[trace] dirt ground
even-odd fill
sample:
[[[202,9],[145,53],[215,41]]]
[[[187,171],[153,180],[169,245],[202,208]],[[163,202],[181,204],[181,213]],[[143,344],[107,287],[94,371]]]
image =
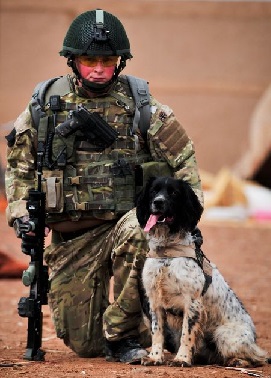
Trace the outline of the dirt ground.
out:
[[[228,378],[249,376],[271,378],[271,365],[252,369],[248,371],[239,371],[216,366],[198,366],[191,368],[182,368],[162,366],[158,367],[148,367],[137,365],[129,365],[118,363],[107,363],[103,358],[87,359],[78,358],[73,352],[63,345],[62,341],[56,338],[50,317],[48,306],[44,306],[43,348],[46,352],[45,362],[31,362],[23,360],[26,342],[27,320],[18,316],[17,311],[17,304],[19,297],[28,295],[28,289],[22,284],[20,279],[0,279],[1,300],[0,305],[0,377],[67,377],[88,377],[119,378],[123,377],[142,378],[175,377]],[[271,223],[218,223],[214,224],[202,222],[201,227],[204,237],[204,252],[219,268],[232,288],[240,298],[253,318],[256,326],[259,345],[271,354],[271,302],[270,297],[271,267]],[[29,258],[20,254],[20,241],[14,237],[13,231],[6,226],[3,213],[0,216],[0,249],[28,263]]]

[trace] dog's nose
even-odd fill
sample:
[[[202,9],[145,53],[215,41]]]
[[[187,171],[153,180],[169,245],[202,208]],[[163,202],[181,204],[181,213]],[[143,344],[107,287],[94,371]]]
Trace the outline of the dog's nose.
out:
[[[157,206],[160,206],[165,202],[161,199],[156,199],[152,202]]]
[[[155,199],[154,197],[153,204],[156,207],[154,208],[161,209],[162,209],[164,205],[165,201],[166,200],[162,197],[156,197]]]

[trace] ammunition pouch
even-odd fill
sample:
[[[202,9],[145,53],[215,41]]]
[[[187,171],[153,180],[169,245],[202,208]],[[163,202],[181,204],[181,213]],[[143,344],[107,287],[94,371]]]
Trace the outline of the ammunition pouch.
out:
[[[67,165],[63,171],[61,170],[50,171],[44,170],[43,181],[43,189],[46,194],[46,209],[51,216],[57,213],[68,213],[69,218],[73,219],[73,217],[88,216],[104,219],[108,219],[109,213],[113,217],[122,215],[134,207],[136,197],[151,176],[172,176],[172,172],[166,162],[149,162],[150,156],[146,154],[143,155],[121,158],[116,161],[109,160],[107,156],[103,156],[102,161],[92,162],[87,165],[79,176],[77,169],[71,165]]]
[[[79,211],[85,211],[92,212],[93,216],[99,218],[104,213],[109,212],[117,216],[121,215],[132,209],[135,204],[135,157],[129,157],[121,158],[116,161],[108,159],[108,156],[103,156],[100,161],[90,162],[84,170],[84,175],[78,175],[70,169],[65,181],[66,183],[65,187],[69,189],[69,192],[66,191],[65,197],[66,209],[68,212]],[[137,158],[140,160],[149,159],[149,155],[145,155]]]
[[[48,171],[44,170],[43,173],[42,187],[42,191],[46,193],[46,210],[51,213],[59,213],[63,212],[64,208],[63,184],[63,171],[59,170],[52,171]]]

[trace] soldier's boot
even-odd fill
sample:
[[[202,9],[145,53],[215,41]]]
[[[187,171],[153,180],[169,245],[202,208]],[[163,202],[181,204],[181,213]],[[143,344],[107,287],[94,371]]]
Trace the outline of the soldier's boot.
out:
[[[131,337],[116,341],[111,341],[106,340],[105,351],[106,361],[111,362],[118,362],[116,361],[132,364],[140,364],[142,358],[147,356],[147,352],[139,343],[136,338]]]

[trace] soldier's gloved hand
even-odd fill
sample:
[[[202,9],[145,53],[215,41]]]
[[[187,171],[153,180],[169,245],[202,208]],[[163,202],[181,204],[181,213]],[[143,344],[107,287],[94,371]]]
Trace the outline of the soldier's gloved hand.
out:
[[[17,218],[16,218],[13,223],[13,227],[17,238],[21,238],[23,232],[27,232],[28,228],[29,217],[28,215]]]
[[[33,222],[29,221],[29,216],[27,215],[16,219],[15,220],[13,223],[13,227],[15,231],[17,237],[20,238],[22,237],[22,232],[26,233],[31,236],[35,235],[34,231],[35,227],[35,225]],[[44,234],[46,238],[49,235],[50,231],[50,227],[47,225],[46,224]]]

